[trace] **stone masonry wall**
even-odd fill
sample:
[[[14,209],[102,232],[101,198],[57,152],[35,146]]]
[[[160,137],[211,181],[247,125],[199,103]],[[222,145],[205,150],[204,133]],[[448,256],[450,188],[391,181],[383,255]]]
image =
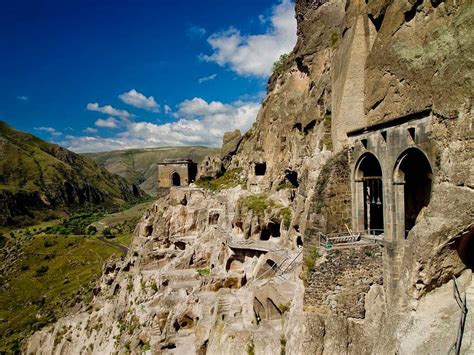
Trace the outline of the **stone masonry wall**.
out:
[[[310,274],[304,297],[304,306],[306,312],[326,313],[330,311],[335,314],[356,318],[365,318],[365,297],[371,285],[383,283],[382,249],[379,245],[364,247],[331,250],[315,267]]]

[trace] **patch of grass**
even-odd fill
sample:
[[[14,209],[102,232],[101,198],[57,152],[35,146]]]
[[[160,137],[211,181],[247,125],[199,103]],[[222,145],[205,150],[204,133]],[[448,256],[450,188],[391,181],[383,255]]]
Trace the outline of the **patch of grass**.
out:
[[[314,268],[316,261],[320,256],[318,248],[316,246],[312,246],[314,247],[311,247],[307,255],[305,255],[303,259],[304,265],[302,275],[302,279],[305,285],[306,287],[307,285],[310,272],[314,269]]]
[[[333,49],[337,48],[339,41],[339,36],[338,32],[335,31],[331,33],[330,40],[331,46]]]
[[[274,201],[270,200],[268,200],[266,195],[262,193],[262,194],[249,195],[241,197],[240,200],[243,206],[251,210],[258,215],[263,215],[266,209],[267,209],[273,206],[272,201],[274,204]]]
[[[277,191],[283,190],[286,189],[292,189],[296,187],[294,185],[287,181],[284,181],[280,183],[277,187]]]
[[[196,269],[196,272],[201,276],[208,276],[210,275],[210,271],[209,268],[200,268]]]
[[[286,229],[290,227],[292,216],[292,212],[290,206],[285,206],[273,200],[268,198],[264,193],[261,194],[249,195],[241,197],[238,202],[243,206],[251,210],[256,214],[260,216],[263,216],[267,210],[275,210],[275,216],[281,219]]]
[[[22,238],[23,242],[15,267],[9,268],[7,272],[0,276],[0,319],[4,320],[0,322],[0,353],[10,353],[19,347],[23,339],[33,332],[53,322],[64,314],[77,300],[91,298],[95,280],[100,276],[104,261],[117,252],[116,248],[93,238],[82,236],[71,236],[47,235],[40,234],[28,239]],[[54,259],[45,257],[49,255],[55,255]]]
[[[215,178],[205,178],[199,179],[195,182],[196,186],[212,191],[218,191],[235,187],[240,186],[245,189],[246,181],[242,176],[242,168],[237,168],[226,171],[222,176]]]
[[[280,214],[282,218],[283,224],[287,230],[289,229],[291,222],[292,217],[292,213],[291,208],[287,206],[282,208],[281,207]]]

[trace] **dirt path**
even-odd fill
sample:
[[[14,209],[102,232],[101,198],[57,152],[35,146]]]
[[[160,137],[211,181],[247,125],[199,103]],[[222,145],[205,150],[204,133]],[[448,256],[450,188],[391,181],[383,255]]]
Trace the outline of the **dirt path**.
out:
[[[128,253],[128,247],[124,246],[124,245],[107,240],[105,237],[101,236],[98,237],[98,241],[99,240],[105,243],[120,249],[120,250],[124,256]]]

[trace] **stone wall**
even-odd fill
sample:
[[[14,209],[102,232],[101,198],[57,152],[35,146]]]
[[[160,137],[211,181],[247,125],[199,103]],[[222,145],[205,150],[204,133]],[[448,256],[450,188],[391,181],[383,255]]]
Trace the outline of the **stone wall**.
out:
[[[181,161],[179,162],[168,162],[158,163],[157,180],[158,178],[158,188],[168,188],[173,186],[172,176],[174,173],[178,173],[180,178],[180,182],[179,186],[186,186],[195,180],[197,167],[196,164],[190,161]]]
[[[346,231],[345,223],[350,227],[351,219],[351,198],[350,175],[350,167],[348,161],[348,155],[346,149],[329,160],[323,167],[316,183],[315,191],[310,204],[307,223],[308,228],[305,234],[308,237],[320,231],[324,233],[341,232]]]
[[[371,285],[383,283],[382,248],[377,245],[364,247],[331,250],[322,261],[318,263],[309,276],[308,283],[304,296],[304,306],[306,312],[326,313],[330,311],[334,314],[357,318],[365,318],[365,297]]]

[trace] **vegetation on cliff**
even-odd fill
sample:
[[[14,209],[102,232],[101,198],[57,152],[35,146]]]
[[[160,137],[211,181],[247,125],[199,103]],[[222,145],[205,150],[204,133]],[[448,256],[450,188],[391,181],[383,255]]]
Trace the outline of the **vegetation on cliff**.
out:
[[[109,206],[116,206],[135,201],[141,198],[143,192],[137,187],[129,183],[124,179],[105,170],[89,159],[69,151],[57,145],[46,142],[30,134],[18,131],[0,121],[0,150],[2,158],[0,162],[0,224],[10,224],[29,223],[33,220],[53,218],[61,216],[61,212],[94,207],[98,205]]]

